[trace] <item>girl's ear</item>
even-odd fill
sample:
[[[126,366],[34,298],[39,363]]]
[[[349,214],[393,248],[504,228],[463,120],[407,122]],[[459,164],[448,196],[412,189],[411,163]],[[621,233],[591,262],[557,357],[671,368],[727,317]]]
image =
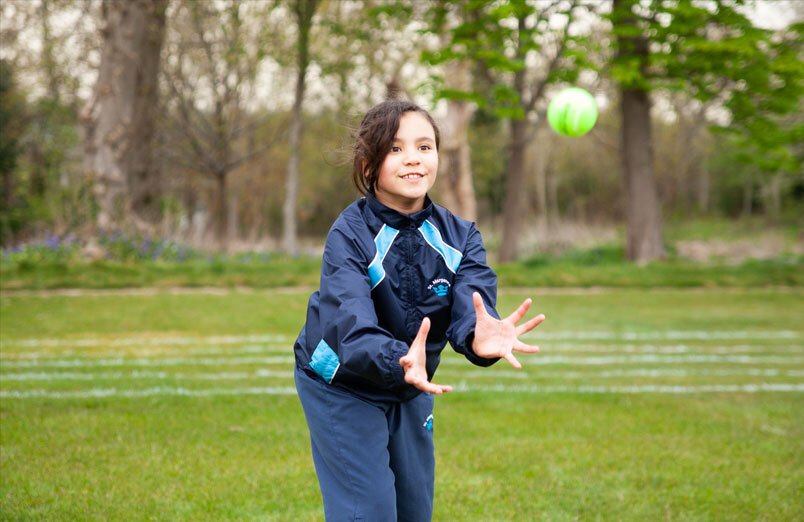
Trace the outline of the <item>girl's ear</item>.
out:
[[[369,174],[368,169],[368,162],[365,160],[363,160],[362,163],[362,172],[364,177],[368,177]]]

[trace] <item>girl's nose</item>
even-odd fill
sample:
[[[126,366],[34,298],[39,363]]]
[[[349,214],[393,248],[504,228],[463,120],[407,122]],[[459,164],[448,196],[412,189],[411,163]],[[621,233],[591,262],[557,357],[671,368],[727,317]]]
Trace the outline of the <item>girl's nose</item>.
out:
[[[408,165],[414,165],[419,164],[421,161],[417,150],[412,152],[408,153],[405,159],[405,164]]]

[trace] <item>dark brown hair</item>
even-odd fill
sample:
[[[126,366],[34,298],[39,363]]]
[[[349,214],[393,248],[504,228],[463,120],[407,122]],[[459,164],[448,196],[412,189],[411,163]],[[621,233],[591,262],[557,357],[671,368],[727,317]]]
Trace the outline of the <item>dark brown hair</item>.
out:
[[[353,181],[358,190],[364,195],[374,192],[381,168],[386,156],[391,149],[398,130],[401,117],[405,112],[416,112],[422,114],[432,126],[434,131],[437,151],[440,143],[440,135],[438,127],[430,114],[425,110],[412,102],[394,100],[382,102],[370,109],[363,118],[355,134],[353,169]]]

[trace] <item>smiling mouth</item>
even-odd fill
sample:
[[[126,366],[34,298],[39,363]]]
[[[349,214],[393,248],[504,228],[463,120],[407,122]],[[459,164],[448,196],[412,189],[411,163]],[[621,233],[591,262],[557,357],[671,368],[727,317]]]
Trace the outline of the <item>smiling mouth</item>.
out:
[[[410,173],[402,176],[400,177],[403,179],[409,180],[423,178],[425,174],[417,173]]]

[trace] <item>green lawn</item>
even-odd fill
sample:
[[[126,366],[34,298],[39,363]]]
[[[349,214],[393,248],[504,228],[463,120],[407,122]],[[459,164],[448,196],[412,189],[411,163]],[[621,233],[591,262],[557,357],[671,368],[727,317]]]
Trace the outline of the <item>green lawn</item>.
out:
[[[804,346],[804,289],[783,289],[550,291],[535,295],[534,310],[549,316],[534,338],[544,352],[523,358],[522,372],[500,364],[488,369],[476,368],[447,349],[435,381],[456,386],[456,391],[437,399],[435,412],[437,464],[435,521],[630,520],[802,520],[804,516]],[[291,345],[303,319],[307,295],[299,291],[258,290],[146,295],[0,296],[0,520],[283,520],[323,519],[302,411],[293,391]],[[500,311],[508,314],[528,292],[502,288]]]

